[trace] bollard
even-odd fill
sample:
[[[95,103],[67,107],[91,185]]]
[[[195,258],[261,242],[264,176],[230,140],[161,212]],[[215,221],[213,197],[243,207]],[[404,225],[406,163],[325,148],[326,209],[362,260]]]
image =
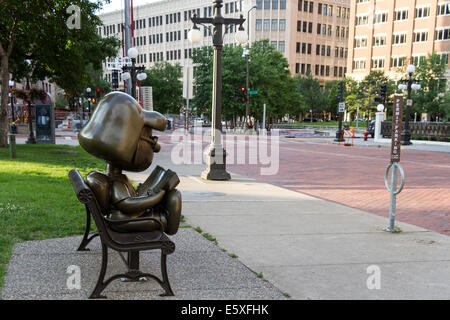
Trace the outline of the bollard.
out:
[[[10,157],[13,159],[17,158],[16,157],[16,139],[15,135],[11,134],[9,136],[9,141]]]
[[[391,194],[390,200],[389,223],[389,227],[382,230],[389,232],[397,232],[397,229],[395,229],[396,204],[396,195],[400,193],[404,187],[405,179],[404,171],[402,167],[399,163],[395,162],[391,162],[386,168],[385,179],[385,185],[387,189]],[[401,179],[399,188],[396,190],[397,184],[397,169],[400,173]],[[389,171],[392,167],[391,178],[391,183],[389,186]]]

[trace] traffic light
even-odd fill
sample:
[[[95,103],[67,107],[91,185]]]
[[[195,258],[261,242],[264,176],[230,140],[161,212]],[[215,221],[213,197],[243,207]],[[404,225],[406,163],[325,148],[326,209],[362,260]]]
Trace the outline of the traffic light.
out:
[[[94,105],[97,101],[96,98],[92,98],[91,101]]]
[[[241,95],[241,102],[245,103],[246,101],[247,96],[246,95],[246,88],[242,86],[240,89]]]
[[[119,83],[118,70],[113,70],[112,73],[112,86],[113,90],[117,90],[119,87]]]
[[[96,89],[96,94],[97,98],[100,98],[100,95],[101,89],[99,88]]]
[[[340,102],[342,101],[344,97],[343,94],[343,82],[339,82],[338,88],[339,94],[335,96],[335,99]]]
[[[387,95],[387,86],[386,84],[382,84],[381,87],[381,94],[380,92],[382,102],[384,103],[382,104],[385,104]]]
[[[234,101],[237,102],[246,102],[246,88],[244,87],[239,87],[235,88],[235,96]]]

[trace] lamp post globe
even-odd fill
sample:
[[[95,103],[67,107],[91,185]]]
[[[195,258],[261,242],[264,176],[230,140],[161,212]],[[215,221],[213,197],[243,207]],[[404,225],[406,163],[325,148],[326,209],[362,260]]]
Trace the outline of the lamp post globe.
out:
[[[199,43],[202,37],[201,32],[198,28],[192,28],[188,33],[188,39],[191,43],[196,44],[194,43]]]
[[[91,88],[87,87],[89,88],[86,88],[86,91],[88,94],[91,93]]]
[[[408,65],[406,69],[407,73],[411,74],[415,72],[416,68],[415,65],[411,64],[409,65]]]
[[[244,30],[240,30],[236,33],[235,38],[236,42],[241,45],[245,44],[248,40],[248,34]]]
[[[378,104],[377,109],[378,112],[383,112],[384,110],[384,105],[382,104]]]
[[[123,72],[121,75],[122,80],[125,81],[131,78],[131,76],[129,72]]]
[[[138,55],[138,50],[134,47],[132,47],[128,49],[127,53],[128,57],[130,57],[132,59],[136,59]]]
[[[147,78],[147,74],[143,72],[144,73],[141,73],[137,74],[137,80],[142,81],[146,79]]]

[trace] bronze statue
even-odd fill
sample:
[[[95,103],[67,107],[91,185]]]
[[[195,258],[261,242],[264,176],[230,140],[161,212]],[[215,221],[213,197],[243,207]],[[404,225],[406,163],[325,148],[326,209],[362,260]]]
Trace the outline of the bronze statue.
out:
[[[164,232],[170,235],[175,234],[178,230],[181,212],[181,194],[176,188],[179,182],[177,175],[172,171],[163,169],[157,166],[145,183],[135,189],[127,176],[123,174],[122,170],[138,172],[145,170],[151,165],[154,152],[160,152],[160,147],[157,136],[152,136],[152,130],[164,131],[166,127],[166,118],[158,112],[144,110],[135,99],[124,93],[116,91],[105,96],[100,102],[88,122],[79,133],[79,143],[87,152],[101,159],[105,160],[107,164],[105,173],[96,171],[88,174],[86,178],[86,182],[94,193],[103,214],[109,218],[115,220],[143,217],[152,217],[160,221],[164,228]],[[159,228],[159,224],[153,220],[130,222],[111,226],[115,231],[124,232],[152,231]]]

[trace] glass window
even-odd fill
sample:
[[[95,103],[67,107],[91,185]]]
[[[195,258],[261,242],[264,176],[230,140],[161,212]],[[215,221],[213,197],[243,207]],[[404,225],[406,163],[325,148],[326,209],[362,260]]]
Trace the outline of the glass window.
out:
[[[266,31],[270,30],[270,19],[264,19],[264,30]]]
[[[284,10],[285,8],[286,10],[286,0],[280,0],[280,9]]]
[[[284,19],[280,19],[279,24],[279,29],[280,31],[284,31],[286,28],[286,20]]]
[[[279,41],[279,47],[278,47],[280,52],[284,52],[285,50],[285,41]]]
[[[262,20],[260,19],[256,19],[256,30],[262,30]]]
[[[264,9],[266,10],[270,9],[270,0],[264,0]]]
[[[272,0],[272,9],[278,9],[278,0]]]
[[[274,31],[278,29],[278,20],[276,19],[272,19],[272,24],[271,29]]]
[[[275,47],[276,49],[277,45],[277,41],[271,41],[271,45]]]
[[[262,0],[257,0],[256,3],[257,9],[262,9]]]

